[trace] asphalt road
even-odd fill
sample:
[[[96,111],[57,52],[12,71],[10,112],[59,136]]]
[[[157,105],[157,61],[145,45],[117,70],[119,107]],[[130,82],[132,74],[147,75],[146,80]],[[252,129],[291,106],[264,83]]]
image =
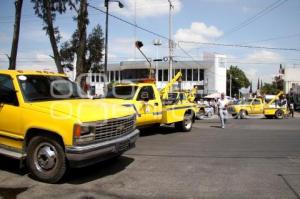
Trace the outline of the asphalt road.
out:
[[[0,159],[0,198],[43,198],[90,198],[195,198],[285,198],[300,198],[300,118],[280,120],[255,119],[239,120],[230,120],[225,130],[219,128],[218,120],[209,120],[197,121],[192,132],[188,133],[179,133],[168,127],[164,127],[154,131],[144,131],[138,141],[135,149],[128,152],[122,157],[117,160],[98,164],[86,168],[70,170],[62,182],[56,185],[51,185],[38,182],[31,179],[25,170],[19,171],[18,162],[2,157]]]

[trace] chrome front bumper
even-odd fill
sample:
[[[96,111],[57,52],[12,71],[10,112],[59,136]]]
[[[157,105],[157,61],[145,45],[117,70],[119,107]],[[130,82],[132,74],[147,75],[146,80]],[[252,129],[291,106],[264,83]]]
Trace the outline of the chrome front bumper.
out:
[[[71,167],[81,167],[85,166],[109,159],[119,155],[130,149],[135,147],[135,143],[139,135],[139,131],[138,130],[134,130],[134,131],[127,135],[116,139],[85,146],[80,146],[66,147],[65,152],[66,152],[66,156],[69,162]]]

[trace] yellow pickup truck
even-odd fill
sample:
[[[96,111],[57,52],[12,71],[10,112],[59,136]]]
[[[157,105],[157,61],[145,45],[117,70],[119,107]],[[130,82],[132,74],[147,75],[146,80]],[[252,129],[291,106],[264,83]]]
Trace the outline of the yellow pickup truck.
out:
[[[120,155],[134,146],[139,133],[135,128],[136,114],[131,108],[86,98],[78,85],[70,81],[63,75],[46,72],[32,71],[16,71],[0,70],[0,154],[19,159],[21,164],[24,159],[33,177],[38,180],[50,183],[57,183],[63,176],[69,164],[72,167],[80,167]]]
[[[244,119],[248,115],[258,115],[262,114],[267,118],[273,118],[282,119],[288,112],[286,103],[285,105],[281,105],[278,103],[279,99],[283,94],[283,92],[279,92],[279,93],[266,102],[263,98],[250,98],[246,100],[242,100],[238,102],[238,104],[231,105],[228,107],[228,111],[233,117],[237,119],[239,118]]]
[[[145,83],[139,82],[134,83],[125,83],[115,84],[109,91],[106,99],[101,99],[106,102],[111,103],[119,103],[124,105],[133,107],[137,114],[137,123],[136,121],[137,128],[140,128],[154,126],[159,126],[162,124],[175,124],[176,129],[180,131],[186,132],[190,131],[195,120],[195,104],[190,102],[183,98],[179,99],[171,94],[166,92],[166,97],[158,90],[155,84],[150,82]]]

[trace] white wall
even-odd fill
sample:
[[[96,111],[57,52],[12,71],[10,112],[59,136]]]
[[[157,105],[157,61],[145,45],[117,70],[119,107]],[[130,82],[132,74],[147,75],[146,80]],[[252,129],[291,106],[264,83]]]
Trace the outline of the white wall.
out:
[[[284,92],[287,93],[289,92],[292,87],[293,84],[297,84],[300,85],[300,68],[285,68],[284,74],[283,79],[284,77]]]

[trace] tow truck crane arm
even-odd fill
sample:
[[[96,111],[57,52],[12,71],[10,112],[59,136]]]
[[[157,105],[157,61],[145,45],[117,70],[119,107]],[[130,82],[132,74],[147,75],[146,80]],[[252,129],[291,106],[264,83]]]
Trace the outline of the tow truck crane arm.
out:
[[[194,102],[195,98],[196,98],[197,88],[194,88],[189,92],[187,97],[190,102]]]
[[[279,98],[279,95],[280,97],[283,93],[283,91],[280,91],[267,105],[271,105],[275,100]]]
[[[160,94],[162,99],[166,99],[168,98],[168,94],[170,91],[173,85],[182,77],[182,73],[180,72],[178,72],[174,78],[163,88],[160,90]]]

